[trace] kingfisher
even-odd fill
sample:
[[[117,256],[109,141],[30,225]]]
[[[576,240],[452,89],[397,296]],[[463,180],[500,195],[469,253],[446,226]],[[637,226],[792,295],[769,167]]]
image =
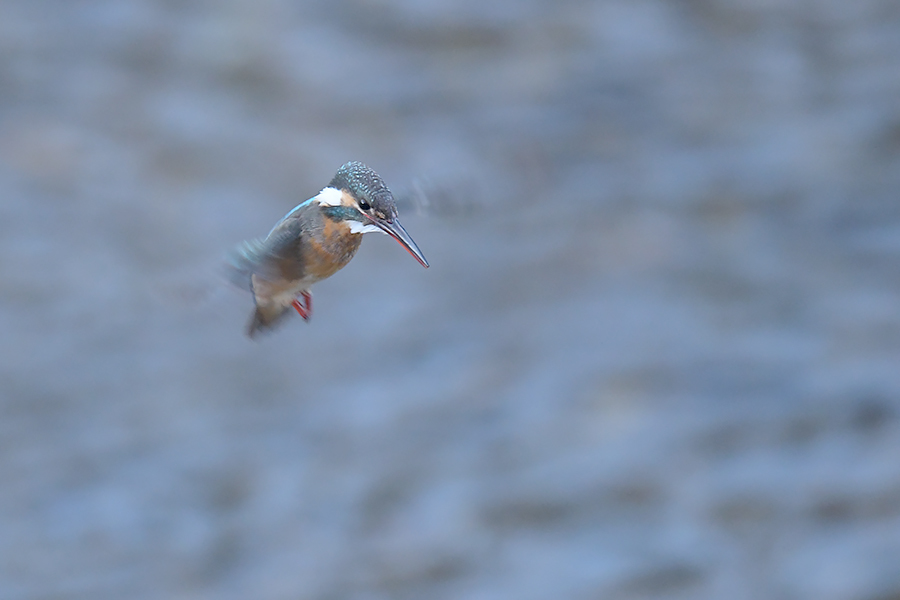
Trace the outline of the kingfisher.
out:
[[[426,269],[430,264],[400,222],[393,195],[380,176],[365,164],[353,160],[340,167],[329,184],[316,195],[295,207],[279,220],[265,238],[242,242],[229,257],[229,268],[231,280],[254,293],[255,309],[247,328],[247,334],[252,338],[259,332],[273,329],[293,309],[307,322],[312,314],[312,298],[310,286],[329,277],[348,264],[359,248],[363,234],[380,231],[394,238]]]

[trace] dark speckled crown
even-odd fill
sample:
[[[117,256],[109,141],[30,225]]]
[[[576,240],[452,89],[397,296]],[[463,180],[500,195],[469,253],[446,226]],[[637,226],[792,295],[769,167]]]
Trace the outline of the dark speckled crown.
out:
[[[330,183],[329,187],[348,190],[357,200],[363,200],[375,209],[390,218],[396,215],[396,209],[393,196],[381,177],[373,170],[361,162],[353,161],[342,165]]]

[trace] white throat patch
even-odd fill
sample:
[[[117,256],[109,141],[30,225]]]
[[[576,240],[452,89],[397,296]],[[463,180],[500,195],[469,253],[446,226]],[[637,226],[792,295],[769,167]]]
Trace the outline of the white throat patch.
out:
[[[373,232],[378,232],[383,230],[374,225],[369,223],[363,223],[353,220],[349,220],[351,221],[347,221],[350,229],[350,233],[357,234],[361,234]]]
[[[319,192],[315,199],[321,206],[340,206],[342,203],[342,191],[332,187],[326,187]]]

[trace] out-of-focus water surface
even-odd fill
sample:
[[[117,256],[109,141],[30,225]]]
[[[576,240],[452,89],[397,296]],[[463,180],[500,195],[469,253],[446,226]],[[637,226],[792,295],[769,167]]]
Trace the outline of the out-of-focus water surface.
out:
[[[442,2],[139,1],[3,0],[0,11],[0,597],[8,599],[616,599],[649,598],[884,600],[900,597],[900,8],[896,0],[681,0]],[[416,192],[401,217],[433,266],[427,272],[385,236],[369,236],[350,266],[316,288],[316,315],[308,326],[296,318],[257,344],[242,335],[252,299],[219,281],[221,258],[238,241],[264,234],[288,209],[323,188],[339,165],[351,158],[369,163],[396,189]]]

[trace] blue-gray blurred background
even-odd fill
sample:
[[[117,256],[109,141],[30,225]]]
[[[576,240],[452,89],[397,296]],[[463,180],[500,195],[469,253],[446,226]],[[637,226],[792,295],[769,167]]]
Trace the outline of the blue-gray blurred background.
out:
[[[332,1],[2,0],[0,15],[0,599],[368,599],[575,600],[640,598],[886,600],[900,599],[900,5],[894,0],[678,0]],[[237,242],[264,234],[290,208],[318,191],[347,159],[367,162],[410,201],[401,206],[404,223],[433,265],[427,272],[385,236],[368,236],[353,263],[316,289],[316,314],[310,325],[297,318],[256,343],[243,336],[252,298],[219,280],[222,258]]]

